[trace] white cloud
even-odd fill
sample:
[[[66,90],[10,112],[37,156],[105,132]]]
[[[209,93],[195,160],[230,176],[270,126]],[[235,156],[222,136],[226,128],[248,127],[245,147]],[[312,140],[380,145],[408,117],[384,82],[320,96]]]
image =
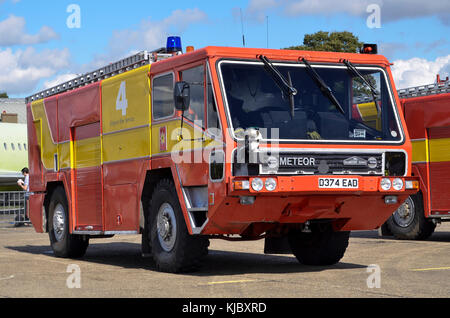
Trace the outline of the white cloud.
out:
[[[208,17],[204,12],[196,8],[193,9],[179,10],[172,11],[171,15],[162,20],[156,21],[148,19],[142,21],[134,28],[114,31],[105,50],[108,53],[97,54],[90,63],[81,66],[77,68],[76,72],[81,73],[85,73],[96,69],[141,51],[146,50],[150,51],[162,47],[166,46],[167,37],[171,35],[181,35],[190,25],[198,23],[204,23],[208,22]]]
[[[414,18],[430,16],[436,16],[446,25],[450,25],[450,1],[430,0],[426,1],[420,0],[352,0],[354,1],[343,0],[250,0],[246,13],[260,22],[265,15],[270,14],[271,10],[278,7],[281,8],[285,15],[290,16],[319,15],[324,15],[347,14],[353,16],[367,18],[371,12],[367,12],[368,6],[372,4],[379,4],[381,11],[381,16],[382,22],[388,22],[400,20],[408,18]]]
[[[27,34],[25,28],[26,22],[24,18],[11,15],[6,19],[0,22],[0,46],[25,45],[29,45],[48,42],[59,37],[57,33],[51,28],[47,26],[43,26],[38,33],[33,35]]]
[[[361,15],[365,12],[368,5],[377,2],[373,0],[355,0],[353,1],[325,0],[318,1],[314,0],[302,0],[300,1],[290,1],[287,5],[285,9],[286,14],[295,16],[299,15],[316,14],[328,14],[347,13],[353,15]]]
[[[70,67],[70,53],[68,49],[64,49],[60,50],[56,49],[52,50],[48,49],[38,52],[33,48],[29,47],[24,50],[18,50],[14,51],[10,48],[0,50],[0,91],[5,91],[11,95],[29,94],[35,90],[41,80],[54,76],[61,70]]]
[[[392,72],[397,89],[401,89],[435,83],[437,74],[440,74],[442,78],[449,75],[450,69],[450,55],[440,57],[432,61],[417,57],[407,60],[397,60],[393,62]]]
[[[249,4],[246,10],[246,15],[252,19],[256,19],[259,23],[264,21],[268,11],[274,9],[280,5],[280,3],[275,0],[250,0]]]
[[[192,24],[196,23],[207,22],[208,18],[204,12],[196,8],[195,9],[177,10],[173,11],[169,17],[159,21],[143,20],[136,29],[127,29],[114,32],[109,44],[109,51],[113,55],[119,56],[131,51],[150,50],[165,46],[166,42],[167,36],[179,34],[183,32]]]

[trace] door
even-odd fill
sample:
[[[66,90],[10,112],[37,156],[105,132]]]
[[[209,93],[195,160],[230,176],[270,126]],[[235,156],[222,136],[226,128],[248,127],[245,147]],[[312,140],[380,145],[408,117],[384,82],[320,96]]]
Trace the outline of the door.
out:
[[[76,231],[102,231],[103,224],[102,209],[102,177],[101,158],[100,135],[100,122],[89,124],[74,128],[73,156],[75,179],[75,187],[76,226]]]
[[[429,146],[429,157],[430,179],[431,205],[431,211],[450,211],[450,127],[446,127],[428,128]]]

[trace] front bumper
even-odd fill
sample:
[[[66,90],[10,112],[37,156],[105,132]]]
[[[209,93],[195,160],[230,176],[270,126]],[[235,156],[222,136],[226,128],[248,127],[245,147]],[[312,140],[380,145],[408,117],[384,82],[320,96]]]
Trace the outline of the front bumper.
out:
[[[251,224],[301,224],[311,220],[329,219],[339,223],[339,230],[345,231],[364,230],[373,230],[382,225],[410,195],[416,193],[418,189],[406,189],[406,181],[416,181],[411,178],[401,178],[404,185],[401,190],[383,190],[381,186],[382,177],[339,176],[300,176],[292,177],[271,177],[277,181],[277,187],[272,192],[264,188],[260,191],[255,191],[252,187],[253,178],[230,178],[228,185],[228,194],[208,212],[208,222],[201,234],[243,234]],[[356,188],[324,188],[320,183],[320,179],[345,179],[358,180]],[[249,189],[236,189],[236,183],[242,181],[249,181]],[[270,177],[262,177],[263,184]],[[243,198],[252,198],[252,200],[243,200]],[[414,186],[418,187],[418,183],[414,182]]]

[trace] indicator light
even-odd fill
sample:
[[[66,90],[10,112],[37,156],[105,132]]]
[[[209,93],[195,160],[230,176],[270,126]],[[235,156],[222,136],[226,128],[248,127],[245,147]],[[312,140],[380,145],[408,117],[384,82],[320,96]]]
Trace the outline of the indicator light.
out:
[[[249,190],[250,188],[250,184],[248,180],[241,180],[239,181],[234,181],[234,190]]]
[[[407,190],[410,190],[419,189],[419,182],[414,180],[415,181],[411,180],[409,180],[405,182],[405,186]]]

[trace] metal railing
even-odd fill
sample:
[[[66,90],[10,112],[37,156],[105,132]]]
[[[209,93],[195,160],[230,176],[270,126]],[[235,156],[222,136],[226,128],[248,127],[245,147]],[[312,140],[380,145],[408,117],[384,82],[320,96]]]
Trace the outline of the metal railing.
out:
[[[0,224],[10,224],[16,226],[16,227],[30,223],[27,211],[28,207],[26,192],[0,192]]]

